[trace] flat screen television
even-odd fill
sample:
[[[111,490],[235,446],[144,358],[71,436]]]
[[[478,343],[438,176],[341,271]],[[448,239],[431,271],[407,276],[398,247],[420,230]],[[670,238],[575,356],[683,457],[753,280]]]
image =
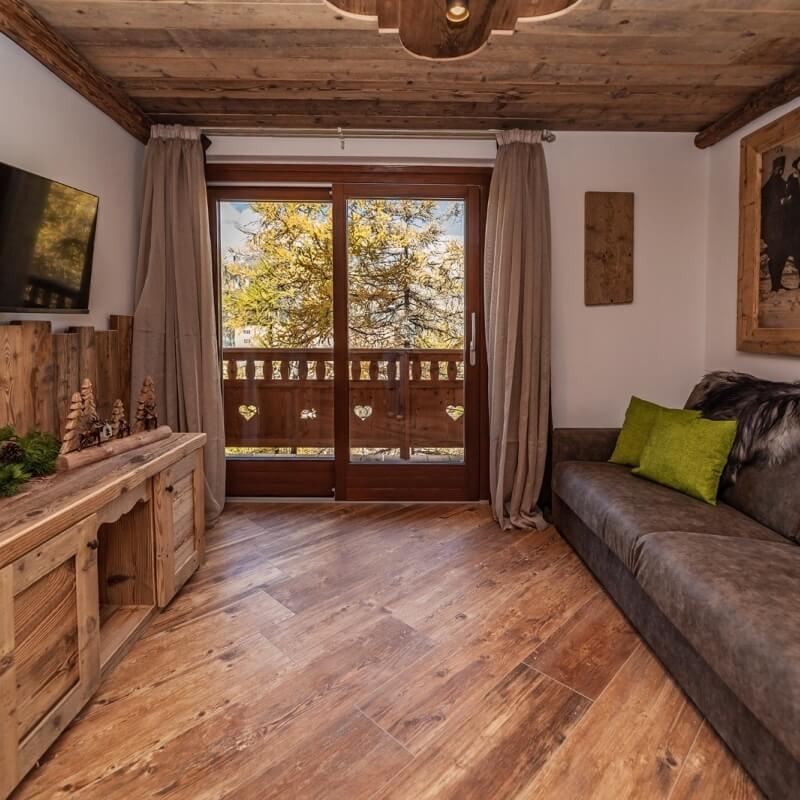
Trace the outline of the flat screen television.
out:
[[[25,312],[41,311],[71,313],[88,312],[89,295],[98,203],[96,196],[8,165],[0,163],[0,311]]]

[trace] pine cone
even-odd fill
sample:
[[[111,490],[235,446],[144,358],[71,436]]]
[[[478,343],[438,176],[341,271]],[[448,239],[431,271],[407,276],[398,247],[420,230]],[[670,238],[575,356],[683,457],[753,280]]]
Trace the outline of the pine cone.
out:
[[[23,449],[15,439],[9,439],[4,441],[0,442],[0,466],[21,462],[24,457]]]

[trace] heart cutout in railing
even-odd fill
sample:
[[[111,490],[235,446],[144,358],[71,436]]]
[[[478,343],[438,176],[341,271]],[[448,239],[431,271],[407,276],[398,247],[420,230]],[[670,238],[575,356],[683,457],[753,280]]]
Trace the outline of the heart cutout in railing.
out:
[[[240,405],[238,409],[240,416],[244,418],[248,422],[254,418],[258,413],[258,409],[255,405],[249,404],[251,405]]]
[[[460,405],[448,405],[445,410],[448,416],[454,421],[456,421],[462,417],[464,413],[464,407]]]
[[[367,405],[356,405],[353,409],[356,416],[363,422],[372,415],[373,410],[371,406]]]

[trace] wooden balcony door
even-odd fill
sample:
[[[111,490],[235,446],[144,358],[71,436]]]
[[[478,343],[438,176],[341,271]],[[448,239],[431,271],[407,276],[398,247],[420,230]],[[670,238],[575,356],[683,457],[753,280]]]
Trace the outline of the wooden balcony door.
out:
[[[334,303],[336,386],[336,495],[356,500],[461,500],[478,498],[480,477],[480,258],[479,191],[475,187],[385,183],[334,185]]]
[[[328,497],[343,500],[466,500],[480,497],[482,437],[485,403],[481,305],[481,221],[485,187],[463,182],[396,180],[378,182],[369,174],[364,181],[330,181],[330,187],[211,187],[209,194],[218,276],[229,496]]]

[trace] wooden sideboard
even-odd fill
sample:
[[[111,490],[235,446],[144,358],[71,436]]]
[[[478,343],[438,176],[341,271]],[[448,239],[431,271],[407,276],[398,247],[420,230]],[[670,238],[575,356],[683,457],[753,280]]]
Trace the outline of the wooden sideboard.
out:
[[[203,560],[205,527],[203,503],[204,487],[202,452],[206,434],[174,434],[167,439],[90,466],[27,484],[25,493],[0,502],[0,797],[5,798],[92,696],[104,674],[114,666],[135,641],[157,610],[165,607]]]

